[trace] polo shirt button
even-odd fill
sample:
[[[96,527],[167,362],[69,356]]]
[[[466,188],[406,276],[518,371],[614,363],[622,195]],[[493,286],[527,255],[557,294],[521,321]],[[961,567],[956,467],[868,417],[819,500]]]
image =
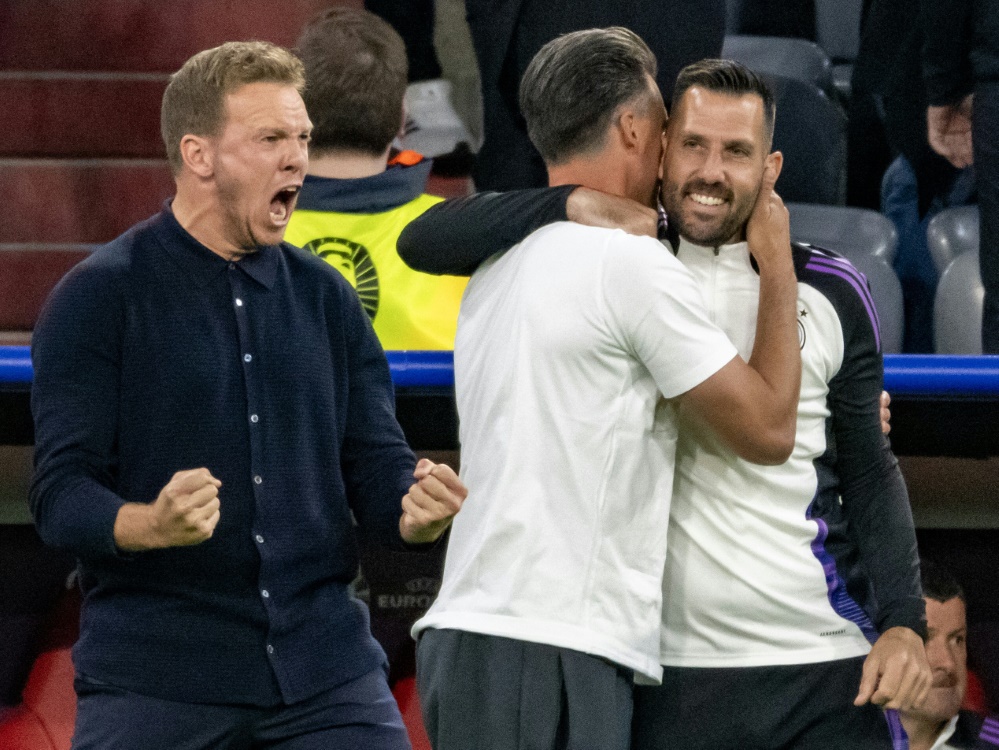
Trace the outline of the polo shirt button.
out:
[[[235,267],[235,263],[231,262],[227,265],[230,270],[234,270],[236,266]]]
[[[243,302],[240,298],[236,298],[235,301],[236,306],[239,307],[243,306]]]
[[[263,598],[269,598],[270,595],[268,590],[265,589],[261,591],[261,593]]]
[[[261,535],[257,534],[255,537],[255,541],[260,544],[264,544],[264,537]]]
[[[254,414],[250,416],[250,421],[253,423],[257,423],[259,420],[258,414]]]
[[[254,483],[258,485],[260,485],[263,481],[261,476],[256,474],[253,478]]]
[[[268,654],[272,654],[274,653],[274,649],[272,645],[271,644],[267,644],[266,646],[266,650]]]
[[[244,354],[244,358],[243,356],[244,361],[248,363],[252,361],[252,355],[250,354]]]

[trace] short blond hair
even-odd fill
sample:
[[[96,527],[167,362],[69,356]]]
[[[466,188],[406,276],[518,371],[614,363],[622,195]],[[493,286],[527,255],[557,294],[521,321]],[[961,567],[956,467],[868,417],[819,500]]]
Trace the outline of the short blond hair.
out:
[[[273,44],[261,41],[228,42],[195,54],[172,76],[163,96],[161,111],[161,133],[172,172],[177,175],[182,165],[180,143],[185,135],[214,136],[220,133],[224,124],[226,95],[247,84],[265,82],[292,85],[301,95],[305,86],[304,68],[300,60],[288,50]]]

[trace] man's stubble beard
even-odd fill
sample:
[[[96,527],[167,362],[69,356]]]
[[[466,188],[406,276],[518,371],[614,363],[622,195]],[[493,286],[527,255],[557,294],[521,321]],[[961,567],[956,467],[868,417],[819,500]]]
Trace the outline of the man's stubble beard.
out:
[[[684,196],[690,192],[696,192],[693,188],[704,183],[686,183],[682,186],[675,183],[665,182],[661,198],[669,220],[673,224],[681,237],[697,245],[708,247],[716,247],[729,242],[735,237],[742,235],[750,217],[759,193],[759,186],[746,203],[737,205],[730,202],[734,200],[734,193],[729,189],[727,195],[733,210],[729,217],[713,232],[706,234],[693,228],[684,218],[683,207]]]

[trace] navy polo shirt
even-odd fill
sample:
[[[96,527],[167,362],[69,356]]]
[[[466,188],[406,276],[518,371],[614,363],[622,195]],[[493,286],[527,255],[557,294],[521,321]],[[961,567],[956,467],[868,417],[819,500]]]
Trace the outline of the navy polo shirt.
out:
[[[77,265],[54,290],[34,331],[32,407],[36,430],[35,477],[29,498],[38,529],[46,543],[73,551],[79,557],[84,600],[80,637],[73,654],[80,674],[142,694],[188,702],[265,705],[303,700],[378,667],[385,657],[370,634],[366,609],[347,593],[358,567],[355,527],[373,541],[399,546],[400,501],[411,483],[414,458],[394,417],[394,396],[386,359],[353,289],[337,271],[318,258],[287,244],[262,248],[237,262],[226,262],[181,228],[168,206]],[[117,551],[112,526],[123,502],[151,503],[176,471],[206,466],[220,481],[220,521],[212,538],[197,545],[129,554]]]

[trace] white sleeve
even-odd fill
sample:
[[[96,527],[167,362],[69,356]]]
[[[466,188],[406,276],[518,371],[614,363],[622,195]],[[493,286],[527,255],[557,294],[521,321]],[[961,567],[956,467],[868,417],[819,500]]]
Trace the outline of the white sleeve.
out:
[[[711,322],[702,294],[693,276],[667,248],[651,238],[639,238],[622,234],[614,240],[621,246],[607,257],[603,276],[605,303],[621,344],[629,349],[647,368],[665,397],[670,398],[684,393],[710,377],[738,355],[736,348],[718,326]]]

